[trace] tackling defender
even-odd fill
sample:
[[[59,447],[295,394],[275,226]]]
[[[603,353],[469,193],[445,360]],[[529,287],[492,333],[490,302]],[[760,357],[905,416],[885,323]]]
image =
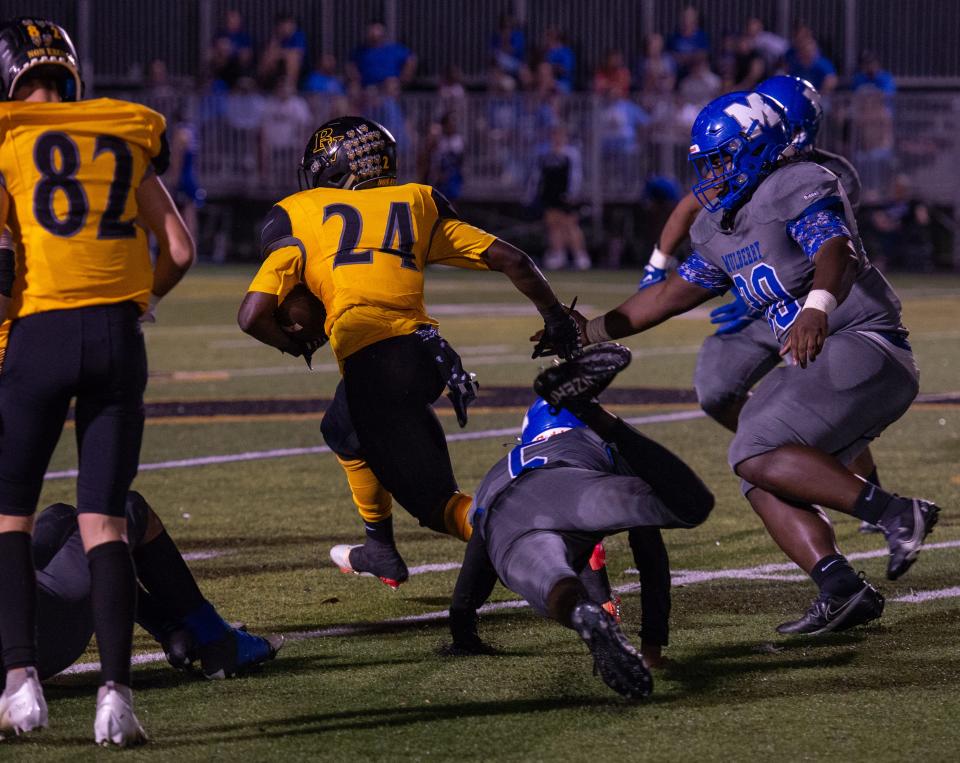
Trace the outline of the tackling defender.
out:
[[[603,536],[629,530],[636,534],[659,533],[657,528],[698,526],[712,511],[714,497],[694,472],[676,456],[602,408],[594,399],[629,362],[629,349],[612,343],[587,349],[581,357],[543,371],[533,386],[542,397],[530,407],[524,419],[520,443],[489,471],[478,489],[473,523],[475,527],[456,586],[450,615],[454,646],[463,645],[466,652],[484,651],[476,631],[476,610],[485,602],[499,577],[506,586],[526,599],[536,611],[576,631],[589,647],[604,683],[631,699],[648,695],[653,683],[643,659],[627,641],[613,617],[592,601],[579,576],[597,543]]]
[[[918,373],[901,319],[899,300],[881,274],[870,265],[858,238],[849,202],[835,175],[812,162],[781,160],[790,140],[780,113],[757,93],[734,93],[719,97],[702,110],[692,129],[690,156],[701,180],[692,189],[707,213],[699,215],[691,231],[695,252],[667,279],[635,294],[620,306],[588,322],[579,315],[588,343],[599,342],[642,332],[735,286],[747,305],[764,312],[783,349],[795,363],[770,372],[743,407],[729,452],[729,464],[742,480],[743,492],[780,548],[814,580],[821,592],[802,618],[778,626],[779,633],[817,633],[851,627],[881,616],[884,601],[874,587],[860,579],[838,550],[830,521],[815,505],[831,508],[881,526],[890,548],[887,577],[896,580],[913,564],[940,510],[930,501],[899,497],[856,477],[845,466],[907,409],[918,391]]]
[[[125,509],[129,542],[136,565],[138,581],[137,622],[161,644],[172,667],[183,670],[196,663],[207,678],[225,678],[273,658],[283,643],[282,637],[261,638],[228,625],[201,592],[193,576],[156,513],[138,492],[128,493]],[[37,570],[38,606],[37,614],[38,672],[40,680],[52,677],[77,661],[87,648],[94,630],[91,602],[91,581],[85,558],[75,507],[63,503],[49,506],[38,515],[31,544]]]
[[[367,463],[381,485],[424,526],[467,540],[472,530],[467,519],[472,497],[460,492],[452,468],[443,430],[431,406],[447,385],[462,425],[466,422],[466,407],[476,390],[455,352],[440,336],[423,303],[424,269],[431,263],[502,272],[536,306],[545,320],[545,340],[534,356],[548,345],[565,358],[580,351],[577,326],[528,255],[492,235],[462,222],[447,200],[432,187],[412,183],[397,186],[396,143],[384,126],[360,117],[343,117],[323,124],[310,139],[300,167],[301,191],[278,202],[265,220],[261,241],[264,262],[241,305],[237,319],[242,329],[262,342],[298,356],[313,349],[282,329],[274,314],[279,302],[301,281],[325,304],[327,336],[343,373],[343,391],[350,420]],[[390,521],[368,522],[363,546],[335,546],[330,555],[342,569],[398,580],[403,576],[403,562],[396,549]]]
[[[694,377],[694,385],[701,408],[715,421],[735,432],[739,413],[757,382],[782,362],[779,343],[760,312],[749,306],[735,291],[733,301],[710,311],[711,323],[720,324],[715,333],[706,338],[698,354]],[[843,157],[815,146],[823,114],[819,93],[807,80],[780,74],[761,82],[754,91],[772,99],[783,109],[791,139],[786,154],[817,163],[836,174],[855,214],[859,206],[861,187],[859,175],[850,162]],[[641,289],[664,280],[668,272],[680,265],[673,253],[688,236],[696,218],[703,210],[692,191],[684,197],[671,214],[665,225],[639,285]],[[851,470],[876,485],[880,485],[876,467],[868,447],[850,463]],[[863,521],[860,528],[862,532],[879,532],[877,527]]]
[[[102,668],[94,728],[96,743],[136,744],[146,739],[131,707],[130,660],[137,582],[125,537],[124,499],[137,470],[144,421],[143,394],[148,372],[140,320],[151,316],[157,301],[176,285],[195,258],[192,240],[159,178],[168,162],[164,118],[146,107],[110,99],[79,101],[83,88],[76,51],[65,30],[50,21],[22,17],[0,26],[0,97],[14,103],[0,103],[0,171],[3,181],[0,227],[9,226],[16,255],[16,279],[7,264],[0,266],[0,294],[11,297],[4,316],[13,319],[0,382],[0,415],[4,426],[0,464],[0,577],[4,582],[0,624],[7,687],[0,699],[0,732],[23,732],[47,726],[47,710],[38,680],[35,635],[36,581],[31,548],[31,529],[44,475],[74,397],[79,464],[77,487],[78,525],[89,564],[94,622]],[[155,268],[151,263],[142,220],[160,244]]]

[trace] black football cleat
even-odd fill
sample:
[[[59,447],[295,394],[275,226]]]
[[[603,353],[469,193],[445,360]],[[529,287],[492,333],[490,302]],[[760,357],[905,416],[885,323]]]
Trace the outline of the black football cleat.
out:
[[[882,526],[890,551],[887,570],[887,579],[895,580],[902,576],[914,563],[921,549],[924,540],[931,531],[937,522],[940,509],[932,502],[917,498],[905,500],[903,510],[892,519],[883,522]]]
[[[220,640],[198,647],[202,674],[209,679],[221,679],[231,677],[273,659],[284,644],[284,637],[279,634],[262,637],[232,627]]]
[[[161,642],[168,663],[174,668],[181,671],[188,671],[199,658],[198,648],[195,640],[187,628],[180,628],[165,635]]]
[[[534,391],[553,407],[569,409],[589,402],[595,399],[631,361],[631,351],[623,345],[613,342],[607,342],[594,345],[588,348],[579,356],[543,370],[534,381]]]
[[[628,699],[638,699],[648,696],[653,688],[653,680],[639,653],[628,641],[614,618],[595,602],[585,601],[577,605],[572,616],[573,628],[589,648],[594,659],[594,672],[599,674],[606,685]]]
[[[783,635],[817,635],[829,632],[845,630],[875,620],[881,616],[884,608],[885,599],[871,584],[864,582],[863,587],[849,597],[837,597],[821,592],[804,615],[799,620],[782,623],[776,627],[777,632]]]
[[[368,541],[361,545],[340,544],[330,549],[330,557],[342,572],[360,575],[372,575],[392,589],[397,590],[409,577],[407,566],[395,546]]]

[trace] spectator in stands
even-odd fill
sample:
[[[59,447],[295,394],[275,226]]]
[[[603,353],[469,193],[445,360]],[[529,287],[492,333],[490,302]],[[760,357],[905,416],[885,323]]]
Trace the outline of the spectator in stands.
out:
[[[864,201],[870,202],[871,193],[876,200],[877,189],[890,188],[895,163],[893,114],[886,95],[875,88],[862,88],[853,94],[850,136],[852,146],[851,159],[860,174],[863,186]]]
[[[276,91],[279,82],[283,80],[295,89],[299,83],[307,48],[306,36],[299,27],[295,15],[286,12],[282,12],[276,15],[272,34],[262,54],[258,71],[261,84],[265,89]]]
[[[197,129],[182,108],[174,116],[172,129],[170,133],[170,162],[167,174],[174,201],[199,249],[200,242],[198,220],[198,210],[203,207],[207,192],[200,186],[195,166],[199,145],[199,138]]]
[[[303,147],[315,125],[313,117],[306,101],[298,95],[294,86],[289,79],[283,77],[278,82],[273,93],[266,99],[265,112],[270,117],[263,122],[261,131],[262,161],[262,174],[265,184],[272,187],[287,186],[291,166],[295,166],[302,154]]]
[[[654,122],[667,123],[674,120],[674,108],[673,95],[676,83],[676,63],[672,57],[665,52],[665,43],[662,35],[655,33],[646,38],[643,57],[638,61],[636,81],[641,91],[641,101]]]
[[[563,268],[567,265],[568,250],[573,253],[573,266],[579,270],[588,270],[591,266],[590,257],[586,249],[585,238],[579,224],[579,196],[582,185],[582,163],[580,151],[569,142],[567,130],[562,124],[551,130],[550,146],[537,156],[531,185],[536,203],[543,211],[543,218],[546,230],[547,248],[543,262],[545,268],[551,270]]]
[[[711,70],[708,55],[704,52],[699,52],[689,57],[690,71],[681,81],[678,90],[682,101],[699,109],[720,94],[722,85],[721,78]]]
[[[253,44],[252,39],[245,29],[242,15],[238,10],[230,9],[225,14],[224,26],[215,35],[207,55],[209,68],[216,87],[233,88],[239,78],[251,75],[253,70]]]
[[[492,33],[489,46],[492,63],[519,82],[524,83],[529,82],[530,76],[526,63],[526,35],[523,29],[508,12],[500,15],[497,31]]]
[[[630,93],[631,75],[625,63],[623,52],[618,49],[609,49],[603,65],[596,70],[593,81],[593,91],[602,96],[609,96],[615,98],[624,98]]]
[[[609,166],[614,173],[623,168],[622,163],[635,155],[638,148],[638,131],[650,122],[650,117],[641,107],[624,95],[619,95],[610,93],[602,99],[599,117],[600,125],[601,149],[604,159],[610,161]]]
[[[467,113],[466,92],[463,83],[463,72],[457,64],[449,64],[444,70],[441,76],[437,93],[439,104],[438,114],[454,113],[457,126],[466,124]]]
[[[552,66],[556,82],[561,92],[568,93],[573,91],[575,67],[575,55],[572,49],[568,44],[564,33],[556,27],[550,27],[545,31],[543,59]]]
[[[233,90],[227,95],[225,113],[227,125],[235,130],[252,132],[260,128],[266,108],[266,100],[257,89],[255,80],[251,77],[243,77],[238,79]]]
[[[891,97],[896,91],[896,87],[893,75],[888,71],[882,68],[879,57],[873,51],[864,51],[860,57],[859,66],[852,79],[851,86],[854,91],[866,88],[874,88]]]
[[[931,272],[934,268],[934,250],[929,209],[924,203],[914,197],[909,179],[901,174],[894,177],[889,201],[871,214],[870,223],[879,236],[881,249],[888,267],[917,272]]]
[[[699,14],[693,6],[687,6],[682,10],[677,30],[668,37],[667,50],[674,58],[677,64],[681,78],[687,74],[696,58],[700,55],[708,55],[710,48],[710,40],[706,32],[700,27]]]
[[[147,68],[146,91],[148,98],[155,102],[177,96],[177,90],[171,82],[167,65],[163,59],[156,58],[150,61]]]
[[[407,84],[412,80],[417,64],[417,57],[407,48],[401,44],[387,41],[387,30],[383,22],[375,21],[368,24],[364,43],[354,49],[347,67],[348,79],[359,83],[361,87],[379,86],[391,79],[396,79],[402,84]]]
[[[755,16],[746,21],[744,34],[750,41],[751,48],[759,54],[764,60],[767,74],[774,73],[789,48],[789,44],[786,39],[765,29],[763,21]]]
[[[402,89],[399,79],[394,77],[386,80],[379,86],[369,86],[364,91],[364,98],[365,108],[360,111],[388,129],[401,147],[408,145],[410,141],[408,137],[407,121],[400,98]]]
[[[838,80],[835,68],[829,60],[821,54],[818,43],[808,28],[802,27],[795,36],[794,45],[786,54],[787,71],[790,75],[807,80],[819,91],[821,95],[826,96],[833,92],[838,84]]]
[[[320,57],[317,65],[304,81],[303,92],[310,94],[333,96],[346,96],[346,91],[343,80],[338,74],[336,57],[330,53],[324,53]]]
[[[753,90],[767,75],[767,68],[764,58],[754,46],[753,38],[746,34],[732,33],[724,36],[718,68],[722,83],[722,92]]]
[[[431,125],[426,142],[419,158],[419,174],[422,183],[436,187],[448,200],[455,201],[460,197],[463,185],[463,168],[465,152],[465,140],[458,127],[456,111],[447,111]]]

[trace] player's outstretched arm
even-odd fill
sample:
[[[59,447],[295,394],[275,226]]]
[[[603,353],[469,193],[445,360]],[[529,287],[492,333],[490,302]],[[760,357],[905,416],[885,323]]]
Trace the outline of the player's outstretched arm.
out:
[[[478,620],[477,611],[488,599],[497,581],[497,574],[491,562],[484,542],[479,532],[474,532],[467,546],[463,563],[455,587],[450,609],[450,630],[453,642],[442,651],[452,656],[462,656],[495,653],[495,650],[480,639],[477,629]]]
[[[496,239],[481,256],[488,269],[504,273],[519,291],[527,297],[537,308],[544,320],[546,341],[552,351],[564,359],[579,353],[581,341],[577,324],[569,312],[560,302],[543,274],[527,254],[501,239]]]
[[[670,511],[692,526],[704,521],[714,506],[714,496],[693,469],[671,451],[645,435],[597,403],[592,403],[576,408],[576,415],[602,439],[616,447],[616,452],[632,473],[648,483]]]
[[[802,308],[788,335],[780,354],[792,356],[794,362],[805,368],[809,362],[813,362],[822,349],[828,333],[828,316],[849,294],[857,273],[857,261],[850,239],[840,235],[824,242],[813,258],[815,268],[812,287]]]
[[[171,291],[194,263],[196,254],[194,242],[183,220],[161,180],[155,176],[150,176],[137,188],[136,196],[140,218],[155,236],[159,249],[154,271],[150,311],[158,300]]]
[[[673,273],[666,280],[635,293],[616,308],[587,322],[584,328],[586,343],[590,344],[624,337],[643,332],[676,315],[684,313],[716,296],[715,292],[687,281]]]
[[[658,242],[644,270],[638,288],[643,289],[665,280],[668,273],[679,265],[674,253],[688,236],[694,221],[702,208],[700,204],[692,193],[687,193],[671,212],[660,234]]]

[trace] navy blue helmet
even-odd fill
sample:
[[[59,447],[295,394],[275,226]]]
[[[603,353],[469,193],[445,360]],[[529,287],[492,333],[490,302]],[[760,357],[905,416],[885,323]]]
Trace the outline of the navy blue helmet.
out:
[[[67,32],[54,22],[40,18],[20,17],[0,24],[0,100],[12,100],[17,87],[27,73],[42,75],[56,81],[61,98],[66,101],[78,100],[82,96],[83,84],[76,50]]]
[[[749,92],[734,92],[715,98],[700,112],[692,128],[689,155],[699,178],[692,190],[699,203],[710,212],[722,209],[734,209],[747,199],[763,178],[773,171],[781,154],[790,142],[784,114],[775,102],[757,93]]]
[[[299,170],[300,190],[322,187],[356,190],[395,184],[397,176],[396,142],[390,132],[378,122],[361,117],[345,116],[326,122],[315,131],[306,147]]]
[[[792,144],[798,152],[806,150],[813,147],[821,124],[823,113],[820,94],[810,82],[801,78],[785,75],[778,75],[765,80],[756,87],[756,91],[776,101],[782,108],[786,116],[790,131]]]

